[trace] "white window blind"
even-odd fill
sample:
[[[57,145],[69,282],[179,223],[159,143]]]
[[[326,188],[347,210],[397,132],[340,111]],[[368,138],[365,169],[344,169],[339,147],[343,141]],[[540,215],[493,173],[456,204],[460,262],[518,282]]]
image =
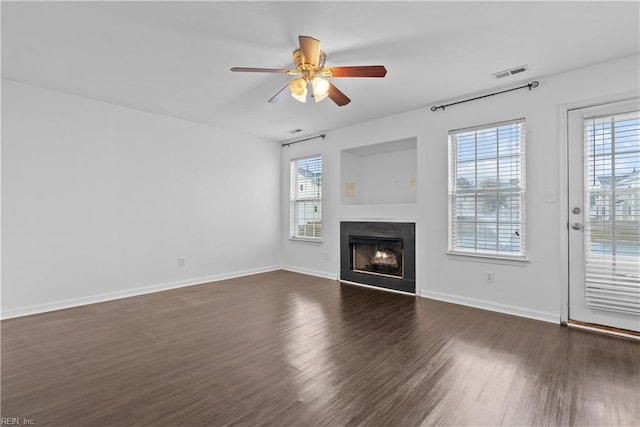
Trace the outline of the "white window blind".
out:
[[[585,163],[584,207],[588,208],[585,213],[585,301],[587,306],[612,311],[640,314],[640,112],[634,112],[602,117],[593,117],[584,119]]]
[[[291,184],[290,197],[290,225],[291,223],[290,237],[297,238],[319,240],[322,238],[322,160],[320,155],[291,161],[291,171],[290,180]]]
[[[449,253],[494,256],[524,259],[526,255],[525,200],[525,124],[524,119],[510,121],[449,132]]]

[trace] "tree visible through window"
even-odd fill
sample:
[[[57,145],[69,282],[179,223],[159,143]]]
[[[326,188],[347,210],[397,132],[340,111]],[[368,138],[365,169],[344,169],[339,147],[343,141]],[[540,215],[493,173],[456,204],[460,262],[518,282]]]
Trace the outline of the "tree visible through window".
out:
[[[453,253],[464,253],[519,257],[526,257],[525,236],[525,142],[524,119],[519,120],[449,132],[449,251]]]
[[[312,239],[317,240],[322,239],[322,160],[320,155],[306,158],[293,160],[291,162],[291,177],[290,211],[291,225],[290,236],[294,238]]]

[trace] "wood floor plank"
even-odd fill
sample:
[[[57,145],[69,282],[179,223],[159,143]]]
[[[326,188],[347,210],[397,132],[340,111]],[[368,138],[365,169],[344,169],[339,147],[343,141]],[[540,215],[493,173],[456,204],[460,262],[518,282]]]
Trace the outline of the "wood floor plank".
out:
[[[403,425],[637,425],[640,418],[640,346],[638,342],[421,298],[359,287],[286,271],[278,271],[2,321],[1,416],[31,419],[37,426],[187,425]]]

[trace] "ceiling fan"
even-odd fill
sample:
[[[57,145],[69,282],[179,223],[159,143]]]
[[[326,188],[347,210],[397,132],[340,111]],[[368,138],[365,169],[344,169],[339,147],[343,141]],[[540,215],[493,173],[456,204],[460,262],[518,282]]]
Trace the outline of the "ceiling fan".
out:
[[[267,102],[276,103],[283,99],[288,89],[293,97],[300,102],[306,102],[309,86],[315,102],[319,102],[328,97],[339,106],[347,105],[351,100],[330,82],[325,78],[336,77],[384,77],[387,71],[383,65],[365,66],[351,66],[325,67],[326,53],[320,49],[320,41],[312,37],[306,36],[299,36],[299,42],[300,48],[293,52],[293,61],[295,69],[252,68],[248,67],[232,67],[231,71],[240,72],[280,73],[299,77],[292,80]]]

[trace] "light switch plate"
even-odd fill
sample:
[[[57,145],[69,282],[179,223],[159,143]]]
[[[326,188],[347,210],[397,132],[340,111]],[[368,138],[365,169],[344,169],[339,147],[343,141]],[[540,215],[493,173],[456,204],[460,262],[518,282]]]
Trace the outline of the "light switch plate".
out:
[[[553,191],[548,191],[550,190],[546,191],[545,192],[545,201],[548,203],[555,203],[556,201],[556,193]]]

